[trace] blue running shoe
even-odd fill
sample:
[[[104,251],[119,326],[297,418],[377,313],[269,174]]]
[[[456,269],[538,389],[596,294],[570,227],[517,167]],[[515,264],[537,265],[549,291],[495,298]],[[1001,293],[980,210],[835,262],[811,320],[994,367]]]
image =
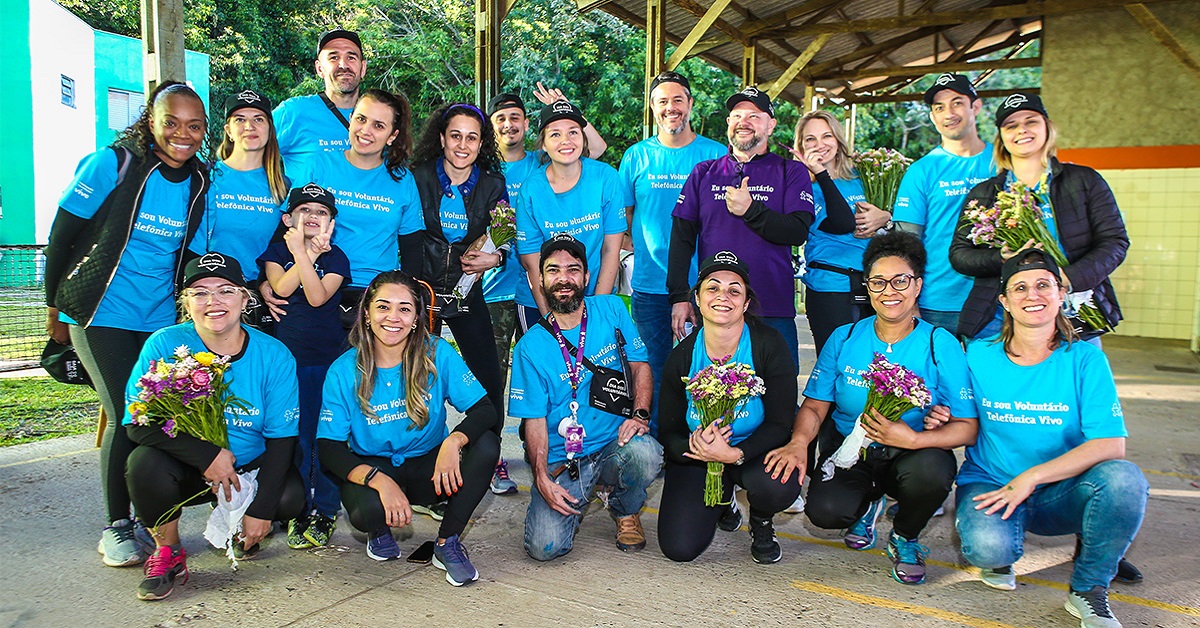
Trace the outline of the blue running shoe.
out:
[[[892,532],[889,538],[887,553],[893,562],[892,577],[897,581],[903,584],[920,584],[925,581],[926,571],[924,557],[928,555],[929,549],[921,544],[916,540],[908,540]]]
[[[881,497],[880,499],[870,504],[864,515],[849,528],[844,537],[844,544],[851,549],[863,551],[873,548],[876,542],[876,533],[875,528],[878,519],[883,512],[886,504],[886,497]]]
[[[461,543],[458,535],[454,535],[447,538],[442,545],[435,545],[432,563],[438,568],[446,571],[446,580],[452,585],[457,587],[477,580],[479,576],[478,572],[470,562],[465,548]]]
[[[372,532],[367,542],[366,552],[369,557],[378,561],[386,561],[395,560],[400,557],[400,550],[391,534],[390,528],[386,526]]]

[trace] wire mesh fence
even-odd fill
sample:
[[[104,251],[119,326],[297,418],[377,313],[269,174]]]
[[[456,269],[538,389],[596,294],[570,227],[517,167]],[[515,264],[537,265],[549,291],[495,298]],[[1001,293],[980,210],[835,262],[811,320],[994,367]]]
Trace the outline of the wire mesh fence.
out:
[[[45,264],[42,246],[29,245],[25,246],[0,246],[0,371],[20,369],[36,365],[46,342],[45,321],[46,312],[43,283]]]

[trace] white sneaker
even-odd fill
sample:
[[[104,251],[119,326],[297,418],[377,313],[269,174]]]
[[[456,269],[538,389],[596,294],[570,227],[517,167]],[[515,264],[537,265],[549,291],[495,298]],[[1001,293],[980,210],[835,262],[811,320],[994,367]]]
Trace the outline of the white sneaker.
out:
[[[805,511],[805,501],[802,495],[797,497],[793,503],[782,511],[783,513],[790,514],[799,514]]]
[[[981,568],[981,579],[984,584],[994,589],[1008,591],[1016,590],[1016,578],[1011,566],[995,569],[991,569]]]

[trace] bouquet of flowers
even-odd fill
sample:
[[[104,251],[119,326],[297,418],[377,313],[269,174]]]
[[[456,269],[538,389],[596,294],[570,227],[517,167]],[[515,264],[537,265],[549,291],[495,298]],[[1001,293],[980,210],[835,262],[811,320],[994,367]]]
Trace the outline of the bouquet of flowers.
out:
[[[862,415],[867,415],[874,409],[891,422],[899,421],[903,414],[913,408],[924,408],[932,402],[932,396],[922,378],[905,367],[891,363],[881,353],[875,353],[867,372],[862,376],[869,383],[868,398]],[[831,478],[835,468],[849,468],[860,459],[865,458],[866,449],[871,443],[860,420],[838,449],[822,466],[824,480]]]
[[[494,253],[499,248],[515,239],[516,232],[515,219],[515,210],[506,200],[500,200],[491,213],[491,217],[487,232],[468,247],[468,251],[481,251],[488,254]],[[474,274],[464,274],[454,288],[453,295],[459,299],[465,298],[479,277]]]
[[[899,152],[888,148],[881,148],[856,153],[851,160],[860,178],[866,201],[887,212],[892,212],[899,186],[904,174],[912,161]]]
[[[742,363],[730,363],[730,355],[713,362],[690,378],[683,378],[694,405],[698,412],[701,427],[706,428],[719,420],[728,426],[735,419],[735,408],[748,398],[760,396],[766,392],[764,382],[749,365]],[[723,494],[722,480],[724,464],[719,462],[708,462],[704,496],[706,506],[720,505]]]
[[[134,424],[146,426],[161,424],[161,430],[173,439],[181,432],[224,448],[228,448],[228,434],[225,413],[227,407],[250,410],[245,401],[232,394],[225,379],[230,359],[207,352],[190,353],[187,346],[181,345],[168,357],[151,361],[148,371],[137,380],[138,398],[127,406]],[[207,492],[207,489],[175,506],[156,523],[155,527],[170,519],[185,504]]]
[[[1034,190],[1017,181],[1009,189],[999,192],[993,205],[987,208],[975,200],[969,202],[963,212],[962,220],[971,226],[968,238],[973,244],[990,246],[997,249],[1006,248],[1015,252],[1031,239],[1051,256],[1060,267],[1066,266],[1068,261],[1044,222],[1041,209]],[[1077,317],[1096,331],[1111,331],[1112,327],[1092,302],[1092,290],[1068,294],[1065,305],[1068,315]]]

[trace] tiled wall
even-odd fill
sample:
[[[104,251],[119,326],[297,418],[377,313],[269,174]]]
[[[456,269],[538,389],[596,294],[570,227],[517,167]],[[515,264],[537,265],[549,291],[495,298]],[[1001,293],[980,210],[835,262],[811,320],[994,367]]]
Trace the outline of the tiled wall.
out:
[[[1116,331],[1120,335],[1193,340],[1200,325],[1200,168],[1109,170],[1100,172],[1112,188],[1127,225],[1131,246],[1125,261],[1111,277],[1125,318]]]

